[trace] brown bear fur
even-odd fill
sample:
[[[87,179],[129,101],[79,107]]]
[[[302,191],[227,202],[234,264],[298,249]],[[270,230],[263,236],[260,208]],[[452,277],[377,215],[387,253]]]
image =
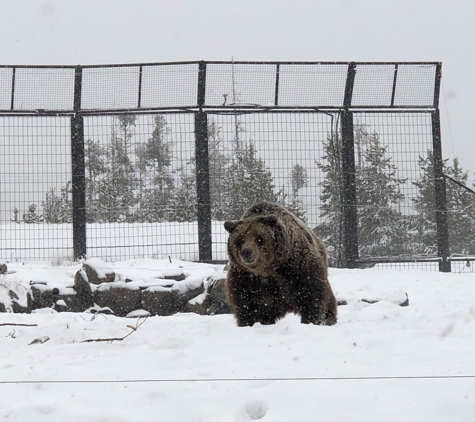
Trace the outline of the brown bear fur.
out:
[[[321,325],[334,325],[337,321],[337,304],[327,277],[327,256],[325,247],[318,237],[298,218],[282,206],[267,202],[263,202],[253,206],[244,212],[240,221],[225,221],[224,226],[229,233],[228,246],[229,264],[227,278],[227,298],[239,326],[251,326],[255,323],[272,324],[290,312],[300,315],[302,323],[311,323]]]

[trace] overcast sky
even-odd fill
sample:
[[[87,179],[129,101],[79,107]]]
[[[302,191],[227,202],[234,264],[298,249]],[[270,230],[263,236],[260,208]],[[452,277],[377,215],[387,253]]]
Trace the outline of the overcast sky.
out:
[[[205,0],[0,0],[0,64],[97,64],[141,62],[209,60],[252,60],[315,61],[441,61],[443,65],[443,88],[441,98],[443,153],[446,158],[458,156],[464,168],[470,170],[470,179],[474,180],[475,162],[475,136],[473,132],[475,111],[475,1],[467,0]]]

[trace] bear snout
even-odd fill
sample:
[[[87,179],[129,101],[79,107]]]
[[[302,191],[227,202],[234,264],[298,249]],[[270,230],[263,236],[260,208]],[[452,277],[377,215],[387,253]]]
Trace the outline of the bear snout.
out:
[[[246,263],[251,263],[254,261],[253,257],[253,253],[252,249],[248,248],[244,248],[241,252],[241,255],[243,259]]]

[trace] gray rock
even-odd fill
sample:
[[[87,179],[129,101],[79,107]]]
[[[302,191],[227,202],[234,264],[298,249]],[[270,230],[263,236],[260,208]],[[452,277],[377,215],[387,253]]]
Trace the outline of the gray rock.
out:
[[[209,281],[207,291],[210,296],[217,301],[224,304],[227,304],[226,289],[226,280],[225,276],[221,278],[214,278]]]
[[[142,293],[142,308],[150,313],[151,315],[166,316],[172,315],[180,311],[183,305],[179,299],[178,293],[170,288],[159,287],[157,286],[145,289]]]
[[[74,289],[78,296],[70,301],[71,307],[81,310],[75,310],[72,312],[81,312],[93,306],[94,304],[94,299],[90,283],[88,282],[87,277],[85,270],[81,269],[82,270],[77,271],[74,278]],[[66,304],[69,302],[65,300]]]
[[[225,277],[216,278],[212,277],[208,279],[206,292],[188,301],[184,308],[184,312],[193,312],[202,315],[208,315],[227,314],[231,313],[231,309],[226,299],[225,285],[226,281]]]
[[[87,261],[83,263],[82,267],[85,272],[87,277],[87,281],[92,284],[98,285],[104,283],[110,283],[115,281],[115,272],[108,266],[110,265],[103,261],[103,266],[102,271],[105,276],[101,278],[95,268],[98,264],[99,260],[94,258],[94,266],[91,259],[91,265],[89,265]]]
[[[7,266],[5,263],[0,263],[0,275],[5,274],[7,274],[8,271]]]
[[[153,286],[144,290],[142,294],[142,305],[143,309],[151,313],[151,315],[166,316],[172,315],[179,312],[189,312],[187,305],[188,301],[194,298],[204,292],[204,282],[195,283],[197,282],[175,282],[171,287],[157,286]]]
[[[31,313],[31,302],[29,293],[27,293],[27,303],[26,307],[21,304],[21,301],[19,296],[14,291],[10,290],[9,291],[8,293],[11,300],[11,308],[14,314],[15,313]]]
[[[361,301],[366,303],[373,304],[383,300],[396,305],[403,307],[409,306],[409,300],[407,292],[403,291],[396,291],[394,292],[389,292],[386,294],[380,294],[373,297],[368,296],[361,299]]]
[[[58,296],[58,300],[55,305],[54,309],[60,312],[83,312],[91,306],[93,305],[93,298],[86,298],[78,294],[72,289],[64,289]],[[57,303],[62,300],[64,303],[64,307],[61,303]]]
[[[40,284],[35,284],[31,286],[32,299],[31,310],[35,309],[48,308],[53,307],[55,303],[58,298],[59,290],[56,288],[52,288],[46,285]]]
[[[179,303],[183,306],[190,300],[201,294],[205,291],[204,283],[202,282],[198,284],[187,283],[189,284],[182,285],[178,283],[171,289],[177,291]]]
[[[94,294],[94,302],[101,307],[108,307],[113,311],[115,315],[124,317],[131,312],[141,307],[142,301],[142,291],[137,287],[128,286],[123,282],[117,282],[115,283],[104,284],[98,287]]]

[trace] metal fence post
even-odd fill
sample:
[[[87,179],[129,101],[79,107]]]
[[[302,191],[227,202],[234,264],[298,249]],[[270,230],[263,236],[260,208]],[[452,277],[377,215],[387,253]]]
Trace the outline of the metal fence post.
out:
[[[84,126],[83,117],[79,114],[81,107],[82,73],[82,66],[77,66],[75,70],[74,99],[74,115],[71,116],[71,151],[72,173],[72,179],[73,229],[73,251],[74,259],[78,260],[86,255],[86,196],[85,173],[84,133]]]
[[[440,121],[439,110],[437,109],[431,113],[432,121],[433,150],[434,164],[434,175],[435,183],[434,183],[436,211],[437,241],[439,261],[439,271],[444,272],[451,272],[451,264],[448,259],[450,254],[449,247],[449,234],[447,216],[447,208],[446,185],[442,167],[443,163],[442,155],[441,140]]]
[[[195,121],[195,145],[196,167],[197,207],[198,232],[199,252],[199,262],[206,262],[212,261],[211,211],[209,169],[208,140],[208,126],[207,115],[202,108],[205,104],[206,80],[206,62],[199,62],[198,87],[198,94],[197,99],[199,110],[194,113]]]
[[[342,120],[342,161],[343,181],[342,185],[343,217],[343,267],[348,268],[356,268],[359,255],[358,244],[358,221],[357,216],[356,175],[354,145],[353,114],[350,110],[356,69],[355,63],[350,63],[348,67],[348,72],[345,90],[344,105],[341,116]]]

